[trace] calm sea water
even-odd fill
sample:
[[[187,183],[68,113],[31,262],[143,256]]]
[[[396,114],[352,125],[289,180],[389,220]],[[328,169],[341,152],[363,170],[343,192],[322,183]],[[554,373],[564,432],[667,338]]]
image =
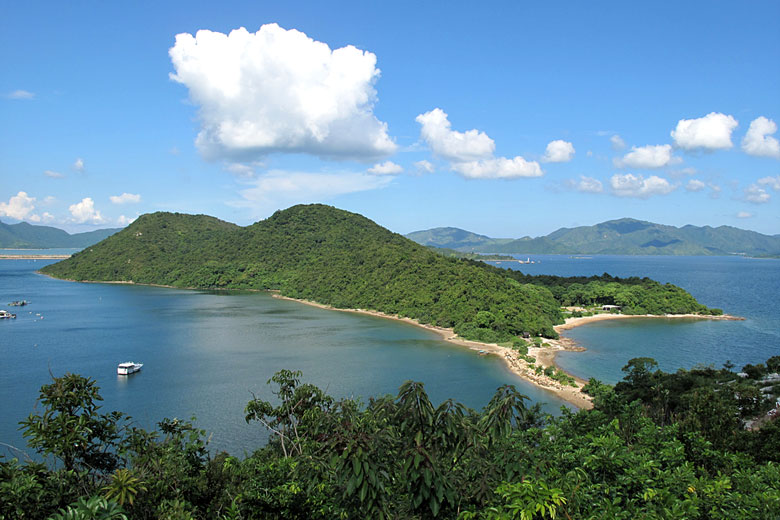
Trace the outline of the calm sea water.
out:
[[[264,293],[230,294],[123,285],[87,284],[58,281],[35,273],[36,269],[54,261],[4,260],[0,262],[0,308],[15,309],[17,320],[0,320],[0,403],[0,442],[20,447],[25,445],[17,424],[33,410],[40,386],[69,371],[96,379],[102,391],[104,411],[120,410],[130,414],[142,427],[151,428],[164,417],[197,418],[197,425],[212,434],[212,448],[240,455],[262,445],[267,437],[261,425],[244,423],[243,410],[253,392],[263,399],[272,399],[266,381],[279,369],[302,370],[304,380],[319,386],[335,397],[354,396],[364,398],[396,392],[405,379],[423,381],[434,403],[453,398],[477,409],[483,407],[501,384],[512,383],[535,402],[545,402],[548,412],[558,411],[563,402],[513,376],[499,359],[448,344],[435,334],[407,324],[379,318],[325,310],[293,302],[275,299]],[[116,375],[116,365],[123,361],[143,362],[143,371],[128,377]],[[8,301],[26,299],[32,303],[24,307],[4,307]]]
[[[557,363],[570,372],[585,378],[594,377],[613,384],[624,377],[621,369],[630,358],[645,356],[655,358],[663,370],[673,371],[679,368],[690,368],[698,364],[711,364],[718,368],[729,359],[739,368],[745,364],[762,362],[774,355],[780,355],[780,313],[777,302],[780,294],[780,260],[731,257],[608,256],[574,257],[559,255],[538,255],[530,257],[539,263],[521,265],[505,263],[496,265],[518,269],[530,274],[552,274],[565,276],[610,274],[623,277],[634,276],[647,277],[681,286],[706,306],[721,308],[728,314],[744,317],[746,321],[730,321],[647,319],[604,321],[586,325],[567,331],[566,335],[578,341],[588,351],[560,353]]]
[[[4,356],[0,369],[0,442],[23,448],[24,442],[16,424],[33,410],[40,386],[50,381],[50,374],[78,373],[96,379],[102,390],[104,410],[121,410],[132,415],[141,426],[149,428],[164,417],[197,418],[197,425],[212,434],[212,447],[240,455],[265,443],[266,435],[260,426],[245,424],[242,411],[253,392],[264,399],[272,398],[265,383],[280,368],[303,370],[304,380],[321,386],[332,395],[367,397],[396,392],[405,379],[422,380],[435,403],[451,397],[477,409],[485,405],[499,385],[511,382],[535,401],[545,402],[547,411],[556,412],[562,403],[553,396],[528,385],[509,372],[499,360],[444,343],[434,334],[410,325],[374,317],[329,311],[273,298],[264,293],[230,294],[118,285],[82,284],[55,280],[36,274],[35,270],[54,261],[0,260],[0,308],[12,300],[28,299],[31,305],[16,309],[18,319],[0,321],[0,350]],[[566,333],[588,349],[585,353],[562,353],[557,361],[573,374],[615,382],[622,378],[621,368],[631,357],[653,356],[666,371],[701,363],[719,366],[728,359],[740,366],[780,354],[780,314],[775,303],[780,290],[780,261],[725,257],[650,257],[600,256],[585,258],[537,255],[535,265],[508,265],[532,274],[645,276],[683,286],[703,303],[746,318],[740,322],[659,320],[627,320],[589,324]],[[115,364],[128,359],[146,364],[140,374],[118,378]]]

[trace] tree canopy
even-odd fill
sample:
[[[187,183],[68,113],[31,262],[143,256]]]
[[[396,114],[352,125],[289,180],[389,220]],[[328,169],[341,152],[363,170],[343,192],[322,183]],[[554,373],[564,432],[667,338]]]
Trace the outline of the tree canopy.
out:
[[[553,417],[545,416],[511,385],[501,386],[481,412],[449,400],[432,404],[420,382],[406,381],[395,396],[379,396],[364,403],[352,398],[337,400],[313,385],[302,383],[302,373],[284,369],[271,379],[274,401],[252,399],[245,408],[246,420],[272,432],[267,443],[245,459],[207,451],[206,433],[179,419],[163,419],[154,433],[130,425],[131,419],[118,412],[100,413],[99,392],[93,381],[70,373],[41,388],[40,410],[21,423],[32,447],[45,458],[43,463],[0,458],[0,518],[269,519],[396,518],[422,519],[589,518],[632,519],[768,519],[780,516],[780,428],[775,420],[765,421],[759,430],[745,430],[746,421],[772,406],[765,394],[759,401],[750,391],[766,383],[741,377],[727,369],[705,367],[664,374],[649,357],[629,361],[625,379],[613,388],[593,380],[588,385],[595,398],[595,409]],[[41,422],[53,417],[80,430],[105,431],[111,435],[87,435],[76,441],[55,426],[40,429]],[[110,465],[92,464],[91,453],[113,453]]]

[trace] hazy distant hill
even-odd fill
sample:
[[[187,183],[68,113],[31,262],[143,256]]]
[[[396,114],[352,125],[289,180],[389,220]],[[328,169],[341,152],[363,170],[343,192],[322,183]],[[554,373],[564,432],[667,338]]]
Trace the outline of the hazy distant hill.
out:
[[[33,225],[25,222],[14,224],[7,224],[0,222],[0,248],[20,249],[75,248],[83,248],[94,244],[116,233],[120,228],[103,229],[85,233],[70,234],[63,230],[48,226]]]
[[[514,240],[496,239],[453,228],[438,228],[410,233],[408,237],[424,245],[431,245],[464,251],[528,254],[615,254],[638,255],[721,255],[740,254],[759,257],[780,256],[780,235],[771,236],[727,226],[713,227],[700,227],[689,225],[680,228],[626,218],[593,225],[560,229],[546,236],[534,238],[527,237]],[[471,237],[479,237],[478,241]]]
[[[499,244],[504,244],[513,241],[513,239],[496,239],[466,231],[461,229],[450,227],[445,227],[410,233],[404,236],[422,245],[463,250],[476,249]],[[459,244],[453,248],[452,244]]]

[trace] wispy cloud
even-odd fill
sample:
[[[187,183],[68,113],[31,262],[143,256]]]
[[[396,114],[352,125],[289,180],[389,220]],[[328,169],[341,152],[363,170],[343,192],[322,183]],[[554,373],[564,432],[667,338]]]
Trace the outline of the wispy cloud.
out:
[[[19,89],[6,94],[7,99],[22,100],[31,100],[35,98],[35,93],[28,91]]]
[[[230,203],[231,206],[250,208],[254,216],[263,216],[275,210],[287,207],[294,204],[324,202],[341,195],[384,188],[392,182],[394,177],[387,175],[374,175],[362,172],[324,173],[295,172],[279,170],[272,170],[246,182],[249,187],[240,191],[241,199]]]
[[[141,196],[138,194],[133,194],[125,192],[120,195],[116,196],[109,196],[110,201],[115,204],[141,203]]]
[[[579,180],[570,179],[566,182],[566,186],[570,189],[584,193],[602,193],[604,190],[602,182],[600,180],[587,176],[581,175]]]
[[[761,187],[757,184],[752,184],[744,189],[743,193],[743,197],[745,201],[755,204],[762,204],[767,203],[771,200],[771,196],[765,189]]]
[[[367,170],[367,172],[376,175],[392,175],[399,174],[403,172],[403,167],[391,161],[385,161],[387,162],[376,164]]]

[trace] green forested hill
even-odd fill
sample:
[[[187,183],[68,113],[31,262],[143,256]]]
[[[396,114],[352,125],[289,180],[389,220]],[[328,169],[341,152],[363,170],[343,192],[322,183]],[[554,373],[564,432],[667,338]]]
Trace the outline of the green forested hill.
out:
[[[569,283],[529,278],[478,262],[441,256],[356,214],[323,205],[299,205],[279,212],[265,220],[244,228],[208,216],[159,213],[144,215],[122,231],[64,261],[45,267],[42,271],[53,276],[74,280],[119,281],[197,288],[250,289],[275,289],[287,296],[311,300],[341,308],[365,308],[409,317],[424,323],[453,328],[463,336],[486,341],[504,341],[522,332],[554,336],[553,324],[561,323],[560,301],[553,296],[553,291],[569,296],[577,291],[562,291],[556,286]],[[708,310],[679,288],[657,284],[649,289],[640,288],[637,298],[644,300],[648,291],[668,291],[688,297],[681,307],[676,296],[674,308],[661,306],[659,312],[704,312]],[[588,295],[601,302],[592,285]],[[607,297],[614,297],[616,291],[610,290]],[[606,282],[588,279],[598,285]]]
[[[78,280],[117,281],[169,285],[178,287],[241,289],[279,289],[283,295],[312,300],[342,308],[373,309],[447,327],[460,327],[469,323],[469,329],[479,329],[489,339],[507,338],[522,331],[554,335],[553,325],[562,321],[558,303],[547,289],[517,282],[500,273],[484,269],[480,264],[443,257],[356,214],[321,205],[293,207],[276,213],[268,219],[243,228],[210,217],[162,213],[141,216],[126,229],[64,261],[45,267],[43,272],[57,277]]]
[[[718,255],[741,254],[760,257],[780,255],[780,236],[771,236],[727,226],[713,227],[708,226],[700,227],[689,225],[680,228],[627,218],[604,222],[596,225],[560,229],[543,237],[532,238],[527,237],[514,240],[494,239],[454,228],[440,228],[411,233],[406,236],[424,245],[432,245],[466,251],[527,254],[616,254],[639,255]]]
[[[7,224],[0,222],[0,248],[22,249],[35,248],[82,248],[94,244],[119,231],[119,229],[103,229],[84,233],[70,234],[63,230],[54,227],[34,225],[24,222],[16,224]]]

